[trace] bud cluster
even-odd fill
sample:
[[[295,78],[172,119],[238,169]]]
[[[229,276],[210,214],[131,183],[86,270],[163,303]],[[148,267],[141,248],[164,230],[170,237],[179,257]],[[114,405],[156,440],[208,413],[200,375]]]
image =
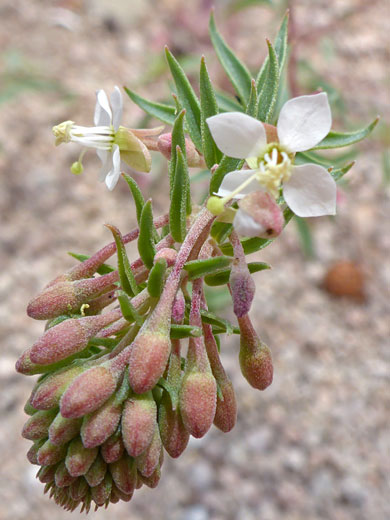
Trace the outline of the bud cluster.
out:
[[[176,250],[168,236],[156,238],[155,254],[152,267],[147,268],[141,257],[129,265],[136,284],[135,295],[123,283],[123,266],[118,260],[118,269],[99,275],[104,262],[114,253],[119,242],[109,244],[92,256],[51,282],[28,304],[27,313],[32,319],[47,320],[44,334],[21,355],[16,365],[17,372],[27,375],[41,374],[25,407],[29,418],[22,431],[23,437],[34,442],[27,455],[29,461],[40,466],[37,476],[57,503],[68,510],[97,508],[120,500],[129,501],[135,490],[143,485],[154,487],[158,484],[165,451],[173,458],[180,456],[187,446],[190,436],[203,437],[214,423],[223,432],[229,432],[236,422],[237,408],[233,387],[221,363],[218,347],[218,335],[223,331],[207,322],[208,310],[203,288],[203,276],[192,275],[186,268],[218,253],[208,235],[214,216],[206,209],[194,213],[185,241]],[[252,347],[258,341],[253,329],[245,325],[254,290],[239,240],[233,232],[231,239],[235,255],[230,271],[230,285],[236,314],[245,333],[241,348],[244,353],[243,372],[251,384],[258,388],[249,377],[250,355],[254,356],[259,381],[269,381],[269,359],[262,365]],[[137,231],[121,237],[122,242],[137,238]],[[187,357],[182,356],[183,344],[188,339]],[[164,217],[155,221],[158,228],[164,224]],[[159,272],[161,280],[151,287]]]

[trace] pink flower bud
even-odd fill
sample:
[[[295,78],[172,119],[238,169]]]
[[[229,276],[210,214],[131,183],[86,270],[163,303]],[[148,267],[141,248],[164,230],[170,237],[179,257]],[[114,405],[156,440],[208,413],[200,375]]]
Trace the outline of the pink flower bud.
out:
[[[54,407],[58,406],[61,397],[64,391],[77,376],[83,372],[83,366],[72,366],[74,367],[61,369],[53,374],[46,377],[34,390],[30,401],[32,406],[39,410],[48,410]]]
[[[117,488],[122,492],[128,495],[132,495],[134,491],[137,479],[137,473],[136,464],[134,459],[125,454],[121,459],[109,465],[110,472]]]
[[[151,442],[144,452],[136,458],[136,463],[138,471],[145,477],[149,477],[152,475],[160,461],[160,459],[162,452],[162,445],[159,432],[157,425]]]
[[[79,434],[82,421],[82,418],[70,419],[64,418],[59,411],[55,418],[51,424],[48,432],[50,441],[55,445],[60,446],[67,443]]]
[[[72,477],[69,473],[65,465],[65,461],[62,461],[57,467],[55,471],[55,483],[57,487],[61,488],[70,486],[76,479],[76,477]]]
[[[103,480],[107,470],[107,465],[100,455],[98,455],[86,474],[84,476],[88,483],[90,487],[98,486]]]
[[[37,455],[39,450],[43,445],[46,441],[46,439],[41,439],[37,441],[30,447],[30,448],[27,453],[27,458],[30,463],[35,465],[39,465],[37,458]]]
[[[187,162],[189,167],[197,167],[202,166],[203,162],[201,157],[197,151],[193,143],[190,139],[186,137],[185,142]],[[172,141],[172,133],[166,133],[160,135],[157,142],[157,146],[159,151],[169,160],[171,159]]]
[[[121,458],[124,451],[124,446],[121,433],[121,430],[119,430],[103,443],[100,449],[101,450],[101,454],[105,462],[108,464],[115,462]]]
[[[106,292],[112,291],[115,287],[113,284],[118,281],[118,272],[115,271],[103,276],[70,282],[60,282],[45,289],[29,302],[27,309],[27,314],[32,318],[40,320],[50,319],[60,315],[78,311],[82,304],[86,303],[91,299],[95,298]]]
[[[113,483],[112,491],[110,500],[112,503],[116,503],[120,500],[121,500],[125,502],[129,502],[131,499],[133,495],[133,493],[127,494],[118,489],[117,486]]]
[[[71,484],[69,490],[71,498],[76,501],[82,500],[86,495],[88,493],[89,487],[85,479],[81,477]]]
[[[146,393],[154,387],[164,372],[167,364],[171,347],[171,344],[168,332],[163,331],[161,334],[158,330],[150,330],[146,327],[144,332],[140,332],[133,343],[129,363],[129,380],[131,387],[135,393],[140,394]]]
[[[116,402],[116,396],[113,395],[104,403],[102,407],[89,415],[85,416],[83,422],[81,429],[81,436],[85,447],[92,448],[102,444],[115,432],[121,418],[122,406]]]
[[[185,374],[180,391],[180,408],[184,424],[188,432],[196,438],[200,438],[204,436],[212,425],[215,416],[217,388],[215,379],[210,372],[189,372]]]
[[[111,494],[112,484],[112,478],[110,474],[106,472],[104,479],[101,483],[96,486],[91,488],[91,494],[92,498],[97,506],[103,506],[109,499]]]
[[[229,285],[233,300],[234,313],[240,318],[249,312],[255,293],[255,284],[250,274],[246,261],[242,245],[235,231],[230,235],[230,240],[233,247],[234,255],[234,260],[231,267],[231,271],[229,279]]]
[[[172,458],[176,458],[180,456],[187,446],[189,439],[189,434],[184,425],[181,415],[179,407],[173,410],[170,398],[167,392],[165,391],[159,406],[159,414],[158,421],[161,440],[165,449]]]
[[[154,258],[154,263],[155,263],[161,258],[165,259],[167,263],[167,267],[169,267],[173,266],[176,260],[177,255],[177,251],[175,249],[169,248],[163,248],[158,251],[157,252]]]
[[[52,421],[56,415],[56,410],[50,410],[48,411],[39,411],[32,415],[29,419],[25,424],[22,431],[22,436],[27,439],[32,440],[38,440],[43,438],[47,438],[48,434],[49,427]]]
[[[83,446],[80,436],[72,440],[69,445],[66,456],[65,461],[65,465],[71,476],[77,477],[86,474],[89,469],[94,461],[98,453],[98,448],[88,449]]]
[[[136,457],[142,454],[147,448],[152,441],[156,426],[156,422],[157,408],[151,392],[140,395],[135,395],[126,401],[122,417],[122,434],[123,440],[126,450],[131,457]]]
[[[56,466],[45,466],[40,468],[37,474],[37,476],[41,483],[46,483],[53,482],[55,478],[56,468]]]
[[[52,465],[55,464],[63,459],[66,453],[66,446],[56,446],[49,441],[51,440],[47,440],[38,451],[37,455],[37,459],[38,463],[42,466]]]
[[[239,201],[239,209],[236,214],[233,222],[234,228],[239,235],[247,237],[273,238],[277,236],[282,232],[284,224],[283,212],[272,197],[267,192],[257,191],[249,194]]]
[[[214,425],[218,427],[222,431],[226,433],[232,430],[236,423],[237,411],[237,406],[234,389],[231,381],[227,378],[219,383],[219,389],[223,396],[223,400],[217,395],[217,402],[216,411],[214,419]]]
[[[239,359],[242,373],[252,387],[260,390],[264,390],[272,383],[273,375],[273,369],[271,353],[269,348],[261,342],[254,329],[248,315],[238,319],[241,334]]]
[[[157,467],[153,473],[150,477],[144,477],[142,474],[138,473],[139,477],[144,484],[150,488],[156,488],[158,484],[161,477],[161,470],[160,466],[157,466]]]
[[[87,347],[88,341],[99,331],[104,327],[121,317],[120,311],[116,310],[106,314],[76,319],[69,319],[62,322],[46,331],[42,337],[31,347],[30,358],[33,363],[44,365],[55,363],[64,359],[83,350]]]
[[[61,398],[60,407],[61,414],[67,418],[74,418],[83,416],[96,410],[114,393],[117,385],[117,378],[110,369],[102,365],[96,367],[92,367],[77,377],[70,385]]]

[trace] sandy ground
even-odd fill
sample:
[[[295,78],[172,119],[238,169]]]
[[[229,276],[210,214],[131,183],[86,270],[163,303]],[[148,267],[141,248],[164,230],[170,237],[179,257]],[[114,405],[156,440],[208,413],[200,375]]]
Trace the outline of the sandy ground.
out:
[[[370,141],[360,147],[361,152],[344,193],[337,220],[319,219],[312,222],[317,255],[309,261],[304,258],[295,227],[291,225],[277,242],[263,254],[252,255],[251,260],[270,261],[274,270],[257,274],[257,294],[252,314],[259,332],[273,350],[276,377],[271,388],[261,394],[250,388],[239,372],[236,339],[227,337],[223,344],[223,361],[236,387],[239,409],[237,428],[225,435],[213,428],[202,440],[192,442],[179,460],[166,460],[158,489],[141,489],[130,504],[118,504],[94,514],[94,518],[187,520],[384,520],[390,517],[388,480],[389,470],[389,376],[388,309],[389,269],[388,198],[383,187],[381,161],[387,125],[381,123]],[[4,0],[0,6],[0,166],[1,170],[0,331],[2,354],[0,365],[2,396],[0,403],[0,520],[69,518],[67,514],[42,494],[42,486],[34,477],[36,470],[24,457],[30,444],[19,436],[25,417],[22,408],[34,382],[13,372],[15,360],[42,333],[42,324],[28,319],[25,313],[26,303],[46,282],[73,264],[66,251],[92,252],[111,239],[101,224],[112,222],[126,232],[134,225],[134,214],[124,185],[110,194],[96,180],[97,161],[92,154],[85,160],[85,174],[75,179],[68,170],[78,153],[72,146],[54,147],[51,126],[70,117],[81,124],[90,124],[96,89],[125,84],[154,99],[170,94],[162,82],[167,74],[160,74],[162,47],[167,42],[175,53],[204,52],[210,60],[213,75],[222,85],[224,76],[211,56],[206,30],[208,2],[191,2],[190,8],[175,0],[125,2],[91,1],[52,2],[45,0]],[[296,19],[308,45],[301,44],[302,55],[335,86],[345,91],[345,121],[355,128],[379,114],[388,119],[389,15],[385,2],[372,2],[360,11],[360,1],[348,0],[328,2],[303,0],[296,3]],[[268,8],[256,7],[226,18],[221,11],[227,2],[214,1],[222,30],[241,55],[255,67],[265,54],[264,37],[274,35],[278,20]],[[330,297],[320,286],[331,263],[344,258],[359,262],[365,275],[367,299],[362,303]],[[144,193],[153,196],[155,214],[166,212],[167,187],[161,163],[157,161],[149,180],[141,180]],[[125,120],[129,127],[138,123],[141,112],[129,102],[125,106]],[[72,7],[66,28],[58,25],[59,7]],[[329,24],[331,28],[320,40],[313,36]],[[335,126],[342,129],[342,118],[338,115]],[[342,16],[350,8],[354,12],[348,18]]]

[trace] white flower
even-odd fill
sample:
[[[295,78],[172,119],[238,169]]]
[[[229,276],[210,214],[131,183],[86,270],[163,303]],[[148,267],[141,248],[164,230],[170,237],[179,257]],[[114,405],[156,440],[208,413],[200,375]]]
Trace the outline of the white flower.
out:
[[[224,178],[217,194],[225,203],[232,198],[240,199],[253,191],[264,189],[277,198],[282,186],[285,201],[294,213],[302,217],[310,217],[336,214],[336,183],[327,170],[317,164],[305,164],[297,167],[292,164],[295,153],[311,149],[327,135],[331,127],[331,113],[326,93],[291,98],[281,109],[277,125],[278,142],[267,144],[266,131],[263,123],[245,114],[238,112],[224,113],[208,118],[207,122],[214,140],[219,149],[228,156],[246,160],[250,170],[239,170],[228,173]]]
[[[149,151],[140,139],[136,137],[132,131],[120,125],[122,117],[123,100],[119,89],[116,85],[109,101],[104,90],[98,90],[96,94],[97,98],[94,116],[94,127],[79,126],[72,121],[66,121],[54,127],[53,132],[56,138],[56,145],[66,142],[76,142],[87,148],[95,148],[102,163],[102,168],[100,174],[100,180],[105,182],[109,190],[114,190],[120,176],[121,157],[129,165],[140,171],[150,171],[151,160]],[[81,162],[85,149],[81,154],[79,160],[73,164],[71,169],[73,173],[81,173],[83,169]]]

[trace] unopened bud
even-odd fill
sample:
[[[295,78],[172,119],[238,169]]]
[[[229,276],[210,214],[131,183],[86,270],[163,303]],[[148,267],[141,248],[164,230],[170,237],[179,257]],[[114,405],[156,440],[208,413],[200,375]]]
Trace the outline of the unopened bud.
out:
[[[145,477],[150,477],[153,473],[159,463],[162,452],[162,445],[158,428],[156,424],[156,428],[151,442],[147,448],[136,460],[137,467],[139,472]]]
[[[46,331],[42,337],[31,347],[30,358],[32,362],[37,364],[46,365],[58,362],[85,349],[90,339],[105,326],[120,318],[119,311],[115,310],[107,314],[76,319],[68,319],[53,327]]]
[[[186,155],[187,161],[189,167],[198,167],[202,166],[203,162],[201,157],[197,151],[194,144],[190,139],[186,137],[185,140]],[[172,145],[172,133],[166,133],[161,135],[160,135],[157,142],[157,146],[160,152],[169,160],[171,159]]]
[[[76,479],[76,477],[72,477],[69,473],[65,465],[65,461],[62,461],[57,467],[55,471],[55,482],[57,487],[61,488],[70,486]]]
[[[88,492],[89,488],[88,484],[85,479],[81,477],[71,484],[69,489],[70,495],[73,500],[78,501],[84,498]]]
[[[250,274],[246,261],[242,245],[235,231],[230,235],[230,240],[233,247],[234,255],[234,261],[232,262],[229,280],[230,291],[232,295],[234,312],[238,318],[245,315],[249,312],[255,293],[255,284]]]
[[[54,444],[60,446],[67,443],[79,434],[82,421],[82,418],[69,419],[62,416],[59,411],[55,418],[51,424],[48,432],[50,441]]]
[[[56,415],[56,410],[49,410],[47,411],[38,411],[33,415],[30,418],[25,424],[22,431],[22,436],[27,439],[32,440],[38,440],[43,438],[47,438],[48,434],[49,427],[52,421]]]
[[[91,494],[92,498],[97,506],[103,506],[107,501],[110,498],[112,486],[112,479],[111,475],[107,472],[102,482],[96,486],[91,488]]]
[[[241,334],[240,339],[240,348],[239,359],[242,373],[252,387],[260,390],[264,390],[272,383],[273,375],[273,367],[270,349],[266,345],[261,342],[254,329],[248,315],[238,319]]]
[[[161,477],[161,469],[159,464],[153,473],[150,477],[144,477],[142,474],[138,473],[140,479],[144,484],[150,488],[156,488],[158,484]]]
[[[61,396],[65,390],[77,376],[83,372],[83,366],[72,366],[74,367],[61,369],[53,374],[47,376],[33,391],[30,401],[33,407],[39,410],[48,410],[54,407],[58,406]]]
[[[52,465],[55,464],[63,459],[66,453],[66,446],[56,446],[49,441],[51,440],[47,440],[41,447],[38,451],[37,455],[37,459],[38,463],[42,466]]]
[[[103,480],[107,470],[107,465],[100,455],[98,455],[91,466],[88,471],[84,476],[90,486],[93,487],[99,485]]]
[[[116,396],[112,395],[103,405],[103,406],[91,414],[84,417],[81,429],[81,436],[85,447],[92,448],[102,444],[115,432],[121,417],[122,406],[116,402]]]
[[[129,502],[133,496],[133,492],[129,494],[124,493],[120,490],[119,490],[117,486],[113,483],[110,502],[115,503],[121,500],[125,502]]]
[[[65,460],[65,464],[67,469],[71,476],[77,477],[84,475],[88,471],[95,459],[98,453],[98,448],[88,449],[83,446],[82,441],[80,437],[79,437],[72,440],[69,445],[66,456]]]
[[[157,408],[151,392],[140,395],[134,395],[126,401],[122,417],[122,434],[123,440],[126,450],[130,456],[137,457],[143,453],[152,441],[156,426],[156,422]]]
[[[134,491],[136,485],[137,477],[137,471],[136,464],[134,459],[125,454],[121,459],[109,465],[110,471],[116,486],[119,490],[128,495],[131,495]]]
[[[124,446],[122,438],[121,430],[120,429],[115,433],[102,444],[100,450],[101,450],[101,454],[105,462],[108,464],[115,462],[121,458],[124,451]]]
[[[62,314],[66,314],[78,311],[83,304],[88,302],[88,300],[95,298],[106,292],[113,290],[115,288],[113,284],[118,281],[118,273],[115,271],[108,274],[95,278],[91,278],[72,282],[66,281],[57,283],[48,287],[31,300],[27,308],[27,314],[32,318],[39,320],[44,320],[54,318]]]
[[[185,374],[180,391],[180,408],[184,424],[188,432],[196,438],[200,438],[204,436],[212,425],[215,416],[217,388],[215,379],[210,372],[190,372]]]
[[[158,251],[157,252],[154,258],[154,263],[155,263],[161,258],[165,259],[167,263],[167,267],[169,267],[173,266],[176,260],[177,255],[177,251],[175,249],[169,248],[163,248]]]
[[[42,439],[35,442],[34,443],[30,448],[27,453],[27,458],[30,463],[35,465],[39,465],[39,463],[37,459],[37,455],[39,450],[43,445],[46,441],[45,439]]]
[[[167,392],[165,391],[159,406],[159,412],[158,421],[161,440],[165,449],[172,458],[176,458],[180,456],[188,445],[189,438],[189,434],[184,425],[181,415],[179,406],[173,411],[170,398]]]
[[[74,418],[83,416],[96,410],[114,393],[117,385],[117,379],[111,370],[105,366],[101,365],[102,366],[92,367],[77,377],[70,385],[61,398],[60,409],[63,416],[67,418]]]
[[[53,482],[55,478],[56,468],[56,466],[52,465],[54,466],[44,466],[40,468],[37,474],[37,476],[41,483],[46,483]]]
[[[234,219],[233,226],[238,234],[245,237],[257,237],[270,239],[276,237],[282,232],[284,224],[283,212],[273,198],[268,193],[261,191],[257,191],[249,194],[239,201],[239,208]]]
[[[231,381],[227,378],[222,381],[218,382],[219,386],[219,392],[222,394],[223,400],[217,394],[217,402],[216,411],[214,419],[214,425],[218,427],[222,431],[226,433],[232,430],[236,423],[237,411],[237,406],[234,389]]]
[[[79,175],[83,173],[84,169],[84,168],[81,161],[77,161],[72,164],[70,169],[73,174],[75,175]]]

